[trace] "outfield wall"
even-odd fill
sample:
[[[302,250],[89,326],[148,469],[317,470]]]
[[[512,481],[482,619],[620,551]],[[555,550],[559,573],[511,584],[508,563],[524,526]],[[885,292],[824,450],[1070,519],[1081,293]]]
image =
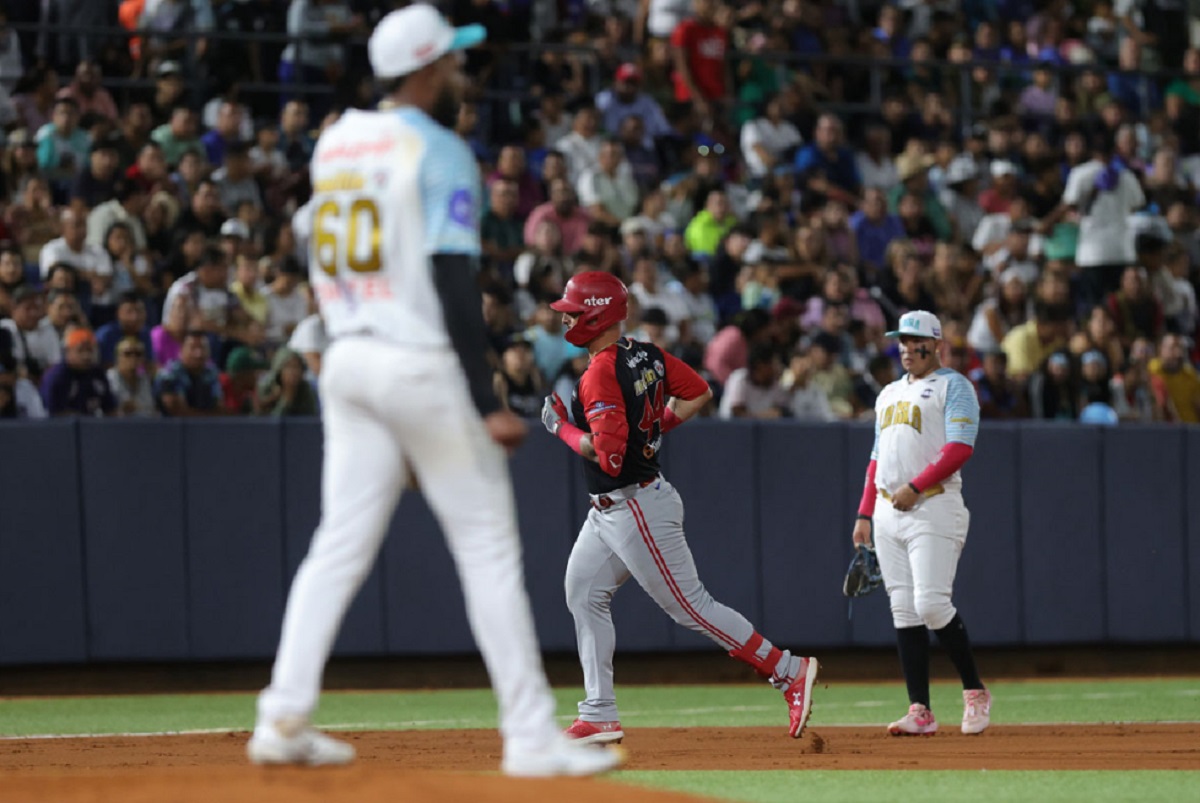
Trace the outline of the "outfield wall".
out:
[[[71,421],[0,425],[0,664],[267,658],[273,653],[288,585],[318,518],[321,439],[317,421],[228,420],[191,422]],[[1200,427],[1126,427],[1106,429],[1024,422],[986,425],[965,475],[965,496],[973,518],[956,585],[956,598],[977,643],[995,645],[1110,643],[1200,643]],[[849,535],[872,437],[869,426],[703,421],[672,432],[663,458],[665,474],[684,496],[688,535],[703,579],[715,597],[741,610],[775,641],[800,648],[890,645],[890,618],[882,592],[856,602],[852,621],[839,588],[850,554]],[[335,649],[342,655],[454,654],[473,650],[455,574],[430,512],[418,494],[406,495],[380,559],[355,604]],[[571,650],[575,634],[562,595],[562,576],[571,543],[588,507],[576,457],[538,427],[512,461],[531,594],[543,645],[547,650]],[[665,650],[704,647],[708,641],[671,623],[632,582],[614,602],[621,650]]]

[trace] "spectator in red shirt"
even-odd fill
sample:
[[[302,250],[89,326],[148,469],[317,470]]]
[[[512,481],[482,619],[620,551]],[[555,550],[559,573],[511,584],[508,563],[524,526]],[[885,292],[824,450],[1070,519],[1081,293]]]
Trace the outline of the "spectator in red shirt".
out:
[[[729,32],[716,20],[717,0],[693,0],[694,17],[680,23],[671,34],[671,41],[675,68],[674,79],[676,101],[691,101],[701,120],[710,119],[716,111],[715,105],[725,98],[731,85],[727,55],[729,44]]]
[[[219,379],[223,394],[223,406],[226,413],[232,415],[247,415],[260,413],[260,403],[256,393],[259,378],[270,366],[263,357],[248,347],[240,346],[231,351],[226,363],[226,371],[220,375]]]

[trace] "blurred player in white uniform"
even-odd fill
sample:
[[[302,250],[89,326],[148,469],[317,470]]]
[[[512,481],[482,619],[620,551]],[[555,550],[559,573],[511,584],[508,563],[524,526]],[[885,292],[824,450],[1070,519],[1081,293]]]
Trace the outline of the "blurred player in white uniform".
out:
[[[980,413],[975,389],[963,375],[942,366],[938,352],[942,337],[940,322],[931,312],[915,311],[902,315],[897,330],[887,334],[899,338],[902,365],[908,373],[883,389],[876,402],[875,439],[853,536],[854,544],[871,544],[874,523],[874,542],[891,608],[901,662],[911,704],[908,714],[887,726],[891,735],[931,735],[939,729],[929,705],[929,631],[934,631],[961,676],[964,692],[963,734],[981,733],[989,724],[991,697],[979,678],[965,625],[951,601],[952,586],[969,525],[969,514],[962,499],[960,468],[973,453]]]
[[[309,719],[317,703],[322,672],[347,608],[373,564],[409,473],[417,479],[443,530],[459,574],[471,629],[483,656],[499,702],[504,773],[520,776],[589,775],[616,767],[621,753],[571,742],[556,731],[553,699],[543,671],[526,591],[505,447],[513,448],[525,437],[525,423],[502,407],[493,392],[476,275],[479,252],[480,175],[469,147],[438,121],[456,109],[462,78],[456,51],[484,40],[483,27],[452,28],[433,7],[420,3],[385,16],[369,39],[371,65],[393,107],[381,112],[349,111],[320,137],[312,161],[311,280],[333,342],[325,356],[320,385],[324,414],[323,517],[291,589],[271,684],[259,697],[257,726],[247,748],[251,761],[263,764],[342,764],[354,759],[354,748],[314,730]]]

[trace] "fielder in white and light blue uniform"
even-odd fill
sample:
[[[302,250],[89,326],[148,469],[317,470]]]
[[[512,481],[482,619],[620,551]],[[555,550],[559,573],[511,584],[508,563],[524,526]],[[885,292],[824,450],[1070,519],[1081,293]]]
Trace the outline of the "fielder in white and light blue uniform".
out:
[[[323,669],[348,606],[373,565],[408,477],[415,477],[444,534],[460,579],[468,620],[498,699],[505,774],[528,777],[592,775],[619,765],[621,753],[577,744],[561,736],[554,720],[554,700],[544,673],[525,586],[506,449],[516,448],[526,433],[524,421],[502,407],[494,392],[477,281],[481,179],[469,147],[433,117],[455,107],[463,79],[454,51],[484,40],[481,26],[453,29],[432,6],[418,3],[384,17],[367,45],[375,75],[395,109],[376,112],[350,111],[321,135],[312,159],[313,198],[308,211],[311,280],[332,345],[325,354],[320,379],[324,435],[321,520],[291,588],[271,683],[259,697],[257,726],[247,748],[250,761],[261,764],[344,764],[354,759],[354,747],[311,728]],[[424,610],[396,610],[388,615],[421,618]]]
[[[975,389],[965,376],[942,366],[938,350],[942,342],[941,324],[931,312],[907,312],[889,337],[899,337],[904,376],[885,387],[876,400],[875,439],[852,540],[869,545],[873,539],[890,605],[911,705],[908,713],[887,728],[894,735],[928,735],[937,731],[937,723],[929,707],[929,631],[935,632],[959,671],[964,691],[963,733],[979,733],[988,726],[991,698],[978,676],[965,627],[951,599],[957,564],[966,539],[970,517],[962,498],[961,467],[973,453],[978,430],[980,409]]]

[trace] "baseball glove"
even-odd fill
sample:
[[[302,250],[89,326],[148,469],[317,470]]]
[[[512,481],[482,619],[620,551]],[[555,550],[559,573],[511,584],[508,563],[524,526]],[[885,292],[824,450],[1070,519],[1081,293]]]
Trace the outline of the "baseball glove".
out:
[[[851,598],[866,596],[882,585],[882,576],[876,553],[869,547],[861,544],[856,547],[855,554],[850,564],[844,580],[843,589],[844,595]]]

